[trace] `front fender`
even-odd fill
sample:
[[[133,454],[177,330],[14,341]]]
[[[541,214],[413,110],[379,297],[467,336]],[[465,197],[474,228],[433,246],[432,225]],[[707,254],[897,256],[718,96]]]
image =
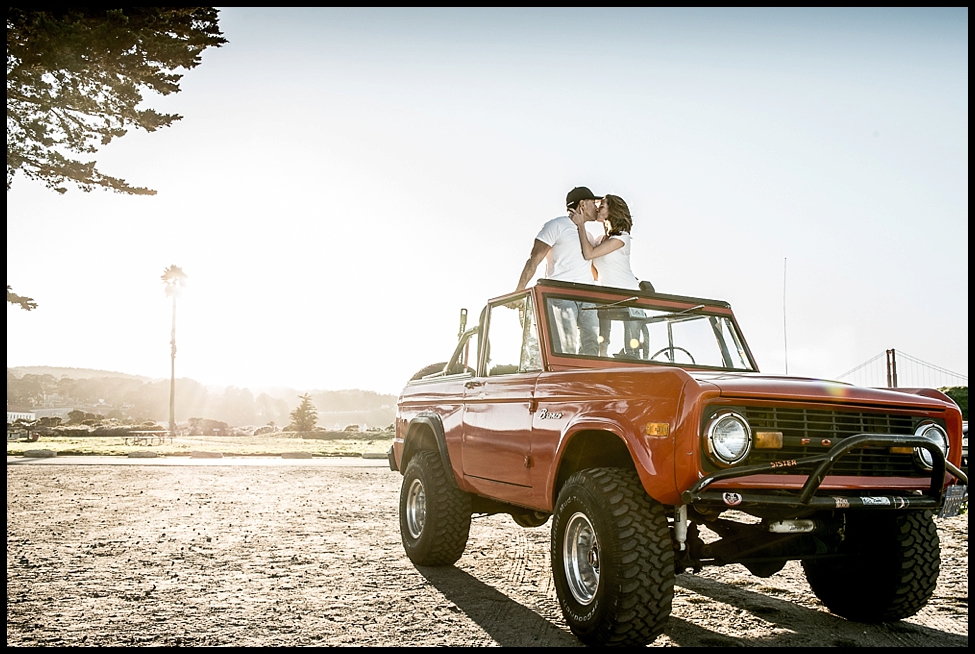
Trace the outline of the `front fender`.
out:
[[[666,461],[672,461],[672,452],[665,455],[660,449],[660,444],[647,442],[632,426],[624,426],[615,418],[596,416],[585,416],[568,424],[562,433],[546,485],[547,492],[546,503],[553,506],[561,486],[570,475],[578,469],[592,467],[592,463],[579,464],[566,454],[572,451],[576,438],[590,438],[595,434],[602,434],[607,438],[615,438],[626,453],[628,461],[623,461],[615,454],[611,465],[618,466],[630,465],[637,471],[645,491],[657,501],[672,503],[675,492],[673,481],[667,473]],[[612,445],[607,444],[607,450],[613,449]]]

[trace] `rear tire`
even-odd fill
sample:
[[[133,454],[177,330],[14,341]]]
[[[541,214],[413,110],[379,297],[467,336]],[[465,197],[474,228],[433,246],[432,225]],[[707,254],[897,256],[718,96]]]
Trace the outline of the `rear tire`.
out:
[[[569,479],[560,493],[553,516],[551,551],[553,575],[562,613],[572,632],[587,645],[645,645],[651,643],[662,631],[671,612],[675,578],[673,545],[664,507],[648,496],[634,471],[614,468],[597,468],[578,472]]]
[[[406,553],[415,565],[438,566],[453,565],[462,555],[468,539],[472,512],[470,496],[458,488],[443,467],[439,454],[432,451],[427,450],[416,453],[407,466],[401,489],[399,512],[401,537]]]
[[[874,623],[900,620],[914,615],[926,605],[935,589],[940,570],[940,542],[931,511],[904,514],[882,513],[848,513],[846,535],[842,547],[848,556],[842,560],[802,562],[806,577],[815,594],[831,612],[853,621]]]

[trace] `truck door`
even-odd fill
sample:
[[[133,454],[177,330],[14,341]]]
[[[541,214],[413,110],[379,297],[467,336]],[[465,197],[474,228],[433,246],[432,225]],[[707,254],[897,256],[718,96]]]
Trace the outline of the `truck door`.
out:
[[[469,482],[485,494],[516,503],[531,498],[531,469],[532,401],[540,367],[537,333],[531,302],[527,294],[516,299],[488,305],[481,342],[482,354],[477,376],[466,382],[463,443],[463,472]]]

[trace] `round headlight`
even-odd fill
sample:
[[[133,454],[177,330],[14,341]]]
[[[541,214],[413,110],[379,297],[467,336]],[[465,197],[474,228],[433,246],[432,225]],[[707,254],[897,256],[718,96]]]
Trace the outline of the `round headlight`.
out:
[[[930,422],[920,424],[915,431],[915,435],[923,437],[933,441],[941,450],[946,458],[948,454],[948,440],[946,432],[937,424]],[[920,467],[926,470],[931,470],[933,466],[932,454],[927,450],[923,448],[915,448],[914,455],[917,462]]]
[[[746,420],[739,414],[729,411],[716,414],[711,420],[707,429],[707,446],[712,459],[720,466],[730,466],[743,460],[749,452],[751,447],[751,430]]]

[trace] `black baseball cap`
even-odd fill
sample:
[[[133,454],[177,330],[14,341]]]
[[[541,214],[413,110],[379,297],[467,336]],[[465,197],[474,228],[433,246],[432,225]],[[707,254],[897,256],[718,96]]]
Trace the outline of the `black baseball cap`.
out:
[[[580,201],[588,199],[594,200],[603,198],[603,196],[595,196],[590,189],[586,187],[575,187],[566,195],[566,206],[570,209],[574,209]]]

